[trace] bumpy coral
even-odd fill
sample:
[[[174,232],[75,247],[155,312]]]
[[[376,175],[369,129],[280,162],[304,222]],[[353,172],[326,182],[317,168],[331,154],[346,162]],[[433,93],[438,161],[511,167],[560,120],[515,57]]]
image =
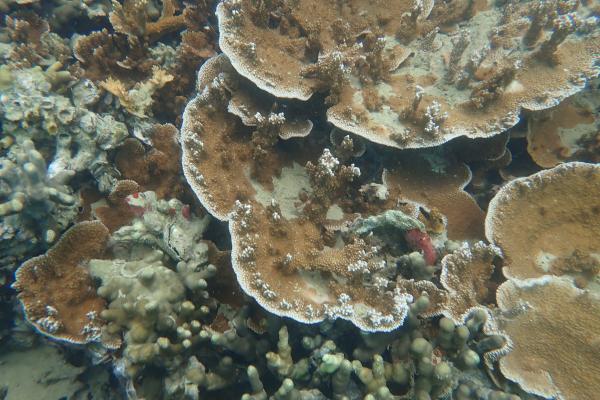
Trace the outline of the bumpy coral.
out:
[[[575,288],[567,279],[554,277],[545,277],[518,283],[510,280],[499,287],[497,297],[499,306],[503,314],[499,322],[500,328],[508,334],[511,340],[511,351],[500,359],[500,367],[503,374],[508,378],[516,382],[528,392],[548,398],[581,399],[596,399],[600,387],[597,377],[600,373],[600,369],[596,361],[600,355],[598,345],[600,325],[600,300],[595,294]]]
[[[103,282],[97,292],[108,301],[108,309],[101,312],[100,316],[108,322],[105,333],[114,335],[123,332],[125,333],[125,358],[127,373],[136,376],[136,364],[140,368],[154,359],[160,364],[160,350],[162,346],[165,350],[172,345],[167,337],[177,333],[182,342],[177,345],[190,347],[192,341],[199,340],[186,331],[190,326],[180,326],[183,322],[180,312],[189,317],[188,324],[199,315],[192,302],[185,303],[185,269],[182,276],[162,264],[163,253],[159,251],[150,251],[145,254],[141,253],[138,260],[125,261],[121,259],[109,260],[92,260],[89,264],[90,274]],[[207,274],[199,274],[197,282],[189,281],[198,287],[201,278]]]
[[[44,255],[30,259],[21,265],[16,273],[16,279],[13,287],[19,292],[18,297],[22,304],[28,321],[42,333],[53,338],[73,343],[87,343],[93,341],[101,341],[109,347],[118,346],[119,341],[101,338],[101,332],[104,322],[100,315],[105,308],[105,302],[97,293],[87,269],[82,265],[91,259],[102,255],[109,237],[107,229],[99,222],[82,222],[67,231],[57,243]]]
[[[136,193],[126,198],[127,203],[138,212],[130,224],[120,228],[110,237],[110,247],[113,259],[94,259],[89,262],[90,275],[102,281],[97,293],[107,300],[109,306],[100,315],[108,323],[103,329],[104,336],[116,339],[122,336],[124,341],[123,356],[118,363],[119,372],[133,385],[134,381],[148,378],[147,368],[153,367],[164,368],[170,371],[164,382],[166,395],[177,396],[185,394],[184,398],[197,398],[198,386],[219,386],[218,379],[204,376],[204,367],[192,355],[194,350],[209,338],[201,323],[211,311],[216,310],[216,304],[207,291],[207,279],[215,275],[216,267],[209,262],[209,246],[199,240],[207,224],[207,219],[200,219],[190,213],[189,208],[176,200],[157,200],[154,192]]]
[[[237,71],[274,96],[306,100],[317,91],[329,91],[327,119],[336,126],[378,143],[400,148],[426,147],[443,143],[457,136],[489,137],[515,125],[521,108],[536,109],[548,108],[581,89],[587,79],[599,74],[595,60],[598,49],[598,19],[591,4],[549,2],[540,10],[536,1],[487,5],[466,1],[453,4],[427,2],[429,6],[400,0],[384,4],[355,0],[340,5],[333,1],[255,2],[248,0],[226,0],[217,7],[220,34],[219,43]]]
[[[22,144],[15,144],[11,146],[5,158],[0,159],[0,263],[4,266],[16,265],[22,257],[30,252],[45,249],[47,245],[53,243],[57,237],[76,218],[79,201],[66,182],[70,176],[62,174],[51,177],[47,174],[45,161],[42,155],[36,149],[32,141],[24,140]]]
[[[51,177],[61,175],[72,175],[77,172],[89,171],[97,180],[101,191],[109,191],[116,180],[116,172],[109,167],[106,152],[118,146],[129,134],[125,124],[118,121],[110,114],[98,114],[85,109],[99,100],[94,84],[87,82],[81,82],[71,88],[72,100],[53,91],[47,72],[42,71],[39,67],[20,70],[7,70],[11,77],[10,85],[0,99],[0,114],[4,131],[18,142],[29,137],[33,142],[47,140],[48,136],[55,138],[56,149],[48,172]]]
[[[593,164],[574,162],[562,164],[554,168],[542,171],[529,177],[513,180],[503,187],[490,203],[486,221],[486,237],[502,249],[505,259],[504,275],[511,278],[521,279],[537,277],[547,274],[561,275],[565,274],[573,277],[583,286],[599,272],[598,237],[600,233],[600,166]],[[582,262],[575,262],[577,258]]]

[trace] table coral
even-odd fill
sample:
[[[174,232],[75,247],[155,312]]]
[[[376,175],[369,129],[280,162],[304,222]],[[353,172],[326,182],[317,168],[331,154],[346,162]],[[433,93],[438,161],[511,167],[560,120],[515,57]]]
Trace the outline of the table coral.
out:
[[[19,292],[18,297],[22,304],[27,318],[40,332],[50,337],[68,342],[81,344],[96,341],[100,342],[109,347],[118,346],[119,341],[101,337],[101,332],[104,322],[100,315],[106,307],[104,300],[96,294],[96,290],[87,269],[82,264],[102,255],[109,237],[107,229],[99,222],[82,222],[69,229],[56,244],[44,255],[33,258],[22,264],[16,272],[16,279],[13,287]]]
[[[581,399],[595,399],[600,388],[597,379],[600,370],[596,361],[600,355],[597,344],[600,327],[600,300],[595,294],[575,288],[567,279],[548,276],[523,282],[508,281],[499,287],[497,297],[499,306],[503,313],[498,325],[511,339],[511,351],[500,359],[500,369],[506,377],[518,383],[528,392],[548,398]]]
[[[405,208],[412,216],[417,216],[424,211],[429,213],[429,223],[434,230],[444,229],[436,226],[446,224],[449,238],[455,240],[482,239],[484,214],[471,195],[467,193],[464,189],[471,179],[470,169],[464,164],[450,161],[437,154],[408,154],[403,157],[399,157],[390,169],[384,171],[382,181],[386,185],[391,197],[401,202],[406,203]],[[436,214],[441,214],[444,221],[436,222]]]
[[[401,324],[406,315],[407,303],[422,290],[435,292],[436,286],[407,286],[402,283],[402,276],[392,266],[392,262],[379,254],[378,244],[369,244],[388,218],[373,217],[386,208],[355,201],[360,187],[355,183],[361,176],[360,169],[352,164],[344,165],[325,147],[316,161],[309,160],[301,167],[310,142],[300,151],[270,151],[264,155],[269,163],[262,162],[264,156],[256,157],[256,132],[261,129],[260,123],[252,122],[255,117],[239,104],[246,97],[240,95],[245,84],[223,55],[208,61],[200,70],[198,80],[198,95],[186,108],[181,135],[184,174],[201,202],[217,218],[228,221],[233,244],[232,263],[242,288],[270,311],[306,322],[322,321],[325,317],[350,319],[364,330],[389,330]],[[364,210],[364,220],[344,236],[337,232],[346,220],[356,219],[353,208],[359,213]],[[424,230],[424,226],[414,218],[397,211],[407,223],[396,226],[400,234],[411,229]],[[427,249],[428,260],[435,262],[433,247]],[[395,199],[382,204],[393,209]],[[390,300],[382,303],[381,295]],[[280,142],[282,134],[273,139]],[[257,107],[254,100],[249,107]],[[268,146],[278,150],[274,143]],[[230,106],[235,98],[235,108]]]
[[[600,233],[600,225],[598,215],[600,211],[600,169],[598,165],[571,161],[528,177],[516,179],[505,185],[491,201],[486,219],[486,235],[489,240],[501,248],[505,257],[504,275],[510,278],[521,279],[537,277],[547,274],[569,275],[577,279],[579,283],[585,285],[585,274],[572,261],[561,267],[564,262],[576,255],[581,258],[587,256],[595,259],[599,258],[597,237]]]
[[[597,162],[599,161],[595,150],[599,144],[600,120],[600,80],[594,79],[588,83],[585,89],[550,109],[533,113],[528,120],[528,130],[527,137],[529,153],[537,164],[545,168],[551,168],[562,162],[579,160]]]
[[[256,4],[248,0],[229,0],[220,3],[217,9],[220,31],[219,44],[238,72],[253,81],[260,88],[276,96],[305,100],[318,91],[329,91],[327,118],[334,125],[378,143],[399,148],[411,148],[438,145],[458,136],[489,137],[515,125],[521,108],[534,109],[548,108],[583,88],[585,80],[599,74],[593,60],[598,51],[597,17],[591,5],[558,7],[556,0],[548,6],[556,12],[549,15],[536,9],[536,2],[488,5],[471,2],[459,2],[448,8],[441,2],[425,8],[400,0],[383,5],[357,0],[340,5],[330,2],[301,1],[291,4],[280,1]]]

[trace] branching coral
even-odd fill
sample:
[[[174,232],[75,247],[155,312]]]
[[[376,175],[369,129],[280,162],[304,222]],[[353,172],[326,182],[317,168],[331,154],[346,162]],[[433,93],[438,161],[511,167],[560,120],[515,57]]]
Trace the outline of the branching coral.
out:
[[[161,15],[157,21],[150,21],[147,12],[148,0],[125,0],[123,4],[113,0],[113,10],[108,17],[116,32],[127,35],[130,41],[147,40],[153,41],[158,39],[162,36],[172,32],[182,30],[185,26],[185,16],[181,14],[176,15],[177,7],[177,3],[173,0],[163,0]]]
[[[115,34],[105,30],[92,32],[85,36],[78,37],[74,45],[73,53],[78,61],[78,72],[95,83],[104,87],[119,98],[124,108],[135,115],[143,115],[148,116],[154,113],[175,122],[193,89],[193,84],[196,70],[206,58],[214,54],[214,34],[211,30],[208,18],[211,2],[186,3],[185,8],[181,13],[177,13],[178,4],[172,0],[162,2],[163,9],[160,17],[157,21],[153,21],[149,11],[155,5],[145,0],[128,0],[123,3],[113,2],[114,9],[110,18]],[[184,30],[179,46],[174,48],[164,43],[153,43],[160,37]],[[156,102],[159,97],[164,101]]]
[[[130,113],[141,118],[146,117],[153,104],[152,96],[161,88],[169,82],[174,79],[174,76],[169,74],[156,66],[152,68],[152,74],[150,78],[145,81],[136,83],[131,89],[127,89],[123,83],[110,77],[105,81],[101,82],[100,86],[118,98],[122,106]]]

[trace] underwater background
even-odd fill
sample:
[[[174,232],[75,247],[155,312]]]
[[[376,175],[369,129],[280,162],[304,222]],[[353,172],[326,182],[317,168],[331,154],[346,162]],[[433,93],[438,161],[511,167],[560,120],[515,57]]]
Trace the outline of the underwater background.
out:
[[[0,400],[169,399],[495,400],[540,399],[593,400],[600,396],[600,0],[587,0],[0,0]]]

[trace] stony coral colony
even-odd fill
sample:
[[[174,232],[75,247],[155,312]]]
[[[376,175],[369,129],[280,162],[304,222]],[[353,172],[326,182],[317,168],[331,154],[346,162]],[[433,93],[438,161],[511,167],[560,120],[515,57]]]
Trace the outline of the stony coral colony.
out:
[[[0,280],[6,288],[1,305],[0,345],[8,352],[33,343],[32,331],[80,358],[79,363],[101,363],[115,378],[101,390],[88,383],[85,390],[93,398],[170,399],[477,399],[481,400],[552,399],[593,400],[600,390],[600,276],[600,2],[591,0],[318,0],[82,0],[2,0],[0,35]],[[12,386],[0,379],[0,392],[11,398]]]

